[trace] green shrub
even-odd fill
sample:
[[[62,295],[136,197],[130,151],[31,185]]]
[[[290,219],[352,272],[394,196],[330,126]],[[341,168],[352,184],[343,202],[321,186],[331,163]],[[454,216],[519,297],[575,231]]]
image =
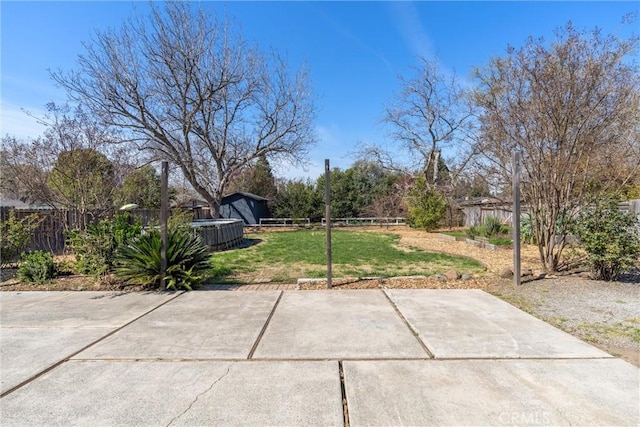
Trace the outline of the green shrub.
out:
[[[410,191],[407,199],[408,209],[407,221],[408,225],[414,228],[421,228],[430,231],[436,229],[440,220],[443,219],[447,208],[447,204],[444,196],[435,189],[427,188],[423,176],[419,176]]]
[[[16,219],[15,211],[11,210],[8,217],[0,226],[1,230],[0,249],[0,261],[1,265],[5,265],[16,260],[18,256],[25,248],[29,244],[32,234],[39,224],[39,218],[37,214],[32,214],[20,220]]]
[[[185,230],[185,231],[192,230],[191,226],[193,222],[193,212],[180,209],[173,209],[169,217],[167,223],[169,229],[175,229],[177,228]]]
[[[607,197],[595,203],[594,207],[584,209],[578,216],[574,222],[572,228],[573,233],[579,238],[588,255],[588,259],[594,279],[611,281],[617,279],[620,274],[634,267],[638,261],[640,254],[640,235],[638,219],[632,213],[620,211],[618,207],[618,200],[613,197]]]
[[[129,213],[118,213],[113,220],[102,220],[96,224],[89,224],[86,230],[70,230],[67,235],[67,243],[76,257],[76,268],[79,272],[98,276],[106,273],[112,268],[114,254],[117,248],[123,245],[134,237],[140,235],[142,228],[138,219],[134,219]]]
[[[18,278],[23,281],[28,282],[42,283],[56,277],[58,270],[51,253],[38,250],[28,253],[22,253],[21,257],[22,261],[17,272]]]
[[[476,237],[480,234],[480,231],[478,226],[471,226],[466,230],[466,234],[470,239],[474,239]]]
[[[536,240],[535,236],[534,227],[535,224],[533,215],[531,213],[527,213],[521,217],[520,224],[520,231],[521,239],[523,243],[532,244],[536,244]]]
[[[482,228],[484,232],[483,234],[487,237],[492,237],[497,236],[506,232],[505,227],[499,218],[494,216],[488,216],[485,221]]]
[[[168,231],[166,285],[168,289],[183,289],[190,290],[202,283],[211,267],[210,258],[207,247],[202,241],[198,235],[179,227],[169,227]],[[117,251],[115,259],[114,274],[129,284],[137,284],[146,286],[159,287],[161,278],[161,238],[159,230],[153,230],[134,239]]]

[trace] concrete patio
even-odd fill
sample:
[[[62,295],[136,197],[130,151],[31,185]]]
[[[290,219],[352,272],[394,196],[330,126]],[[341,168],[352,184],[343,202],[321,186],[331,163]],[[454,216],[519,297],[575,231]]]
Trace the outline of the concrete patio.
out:
[[[640,425],[640,370],[529,315],[480,290],[404,290],[306,291],[274,290],[239,292],[216,290],[184,293],[0,292],[0,423],[4,426],[47,425],[221,425],[264,426],[463,425]]]

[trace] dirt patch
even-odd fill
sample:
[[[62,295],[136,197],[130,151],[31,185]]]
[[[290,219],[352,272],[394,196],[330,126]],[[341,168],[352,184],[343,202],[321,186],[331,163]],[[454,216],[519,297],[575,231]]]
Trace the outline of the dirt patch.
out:
[[[405,226],[394,226],[392,227],[373,227],[359,228],[360,231],[377,232],[396,234],[400,236],[399,249],[403,247],[409,250],[416,248],[431,252],[438,252],[458,256],[472,258],[484,264],[489,272],[498,274],[502,269],[513,266],[513,259],[512,250],[508,249],[491,250],[474,246],[465,242],[450,240],[442,237],[437,233],[430,233],[420,230],[412,229]],[[521,257],[522,269],[540,270],[539,256],[537,247],[529,245],[523,245],[521,249]]]
[[[146,287],[137,285],[133,286],[125,286],[109,277],[96,278],[91,276],[79,274],[70,274],[57,277],[57,279],[42,283],[24,283],[14,278],[0,282],[0,291],[97,291],[124,291],[131,292],[148,290]]]
[[[30,283],[22,282],[17,278],[17,268],[8,268],[0,269],[0,291],[138,291],[147,290],[147,287],[136,285],[124,285],[120,283],[111,275],[95,277],[89,275],[73,273],[70,267],[74,263],[74,258],[69,255],[56,255],[54,258],[57,265],[62,267],[60,274],[55,279],[42,283]]]
[[[369,289],[486,289],[491,286],[494,279],[489,277],[477,275],[469,280],[463,280],[445,281],[432,278],[421,278],[403,277],[372,279],[344,278],[332,279],[332,290]],[[299,288],[302,290],[326,290],[326,281],[323,280],[312,283],[301,284]]]

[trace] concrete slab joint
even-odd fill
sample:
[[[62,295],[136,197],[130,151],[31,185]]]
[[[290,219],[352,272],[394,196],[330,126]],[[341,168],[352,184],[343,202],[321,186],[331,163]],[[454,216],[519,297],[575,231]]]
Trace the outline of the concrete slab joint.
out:
[[[181,294],[33,293],[0,293],[0,374],[3,396],[0,400],[1,426],[56,425],[146,425],[153,426],[214,425],[271,426],[290,425],[640,425],[640,370],[480,290],[388,290],[197,292]]]

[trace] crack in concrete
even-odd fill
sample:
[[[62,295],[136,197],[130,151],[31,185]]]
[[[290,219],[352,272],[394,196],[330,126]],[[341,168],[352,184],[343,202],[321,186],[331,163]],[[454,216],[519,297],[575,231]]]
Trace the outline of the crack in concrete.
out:
[[[212,390],[212,388],[226,376],[229,374],[232,365],[229,365],[226,371],[223,375],[219,377],[205,390],[197,395],[195,398],[183,412],[176,416],[168,423],[166,427],[170,427],[176,420],[180,418],[187,413],[198,400],[202,396]]]

